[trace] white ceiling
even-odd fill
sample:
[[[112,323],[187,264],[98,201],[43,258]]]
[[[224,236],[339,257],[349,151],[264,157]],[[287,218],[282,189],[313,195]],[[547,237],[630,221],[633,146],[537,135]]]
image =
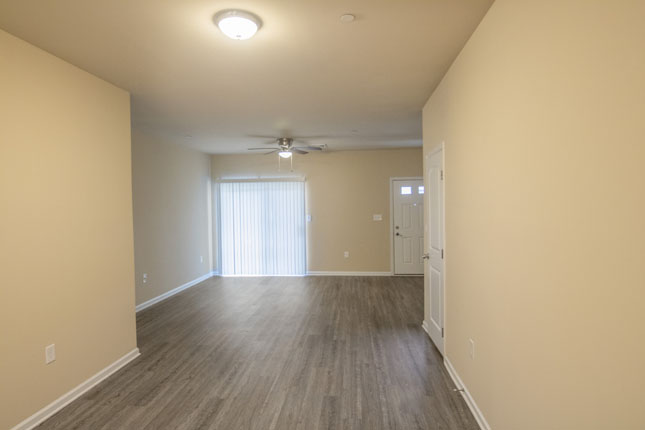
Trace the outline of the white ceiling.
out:
[[[419,146],[421,142],[421,108],[480,21],[493,0],[123,0],[0,0],[0,28],[5,30],[131,92],[133,126],[146,132],[165,136],[210,153],[242,152],[267,140],[247,137],[253,135],[327,136],[310,142],[327,144],[330,149],[361,149],[385,147]],[[217,11],[229,8],[248,10],[261,17],[264,25],[253,39],[237,42],[226,38],[211,21]],[[356,14],[354,23],[340,23],[339,16],[345,13]]]

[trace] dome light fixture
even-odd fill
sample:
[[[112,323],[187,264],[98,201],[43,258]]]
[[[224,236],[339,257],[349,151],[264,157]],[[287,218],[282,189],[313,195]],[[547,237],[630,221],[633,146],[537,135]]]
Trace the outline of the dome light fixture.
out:
[[[292,154],[290,151],[283,150],[278,153],[280,157],[285,158],[291,158]]]
[[[261,26],[261,20],[255,15],[249,12],[238,10],[223,10],[214,15],[214,22],[225,35],[230,38],[236,40],[247,40],[254,36],[255,34]]]

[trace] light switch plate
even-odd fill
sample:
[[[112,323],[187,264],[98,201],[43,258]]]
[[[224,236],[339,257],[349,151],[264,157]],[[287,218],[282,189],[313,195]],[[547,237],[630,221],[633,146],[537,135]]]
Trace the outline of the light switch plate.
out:
[[[383,217],[382,219],[382,214],[373,214],[373,221],[382,221]]]

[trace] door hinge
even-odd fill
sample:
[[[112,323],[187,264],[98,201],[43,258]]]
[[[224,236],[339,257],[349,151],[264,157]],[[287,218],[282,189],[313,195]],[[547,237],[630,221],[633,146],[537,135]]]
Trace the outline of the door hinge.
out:
[[[441,253],[441,259],[445,258],[444,257],[444,251],[442,248]]]
[[[444,178],[444,173],[442,169],[440,172],[440,179],[443,180]]]
[[[441,331],[441,335],[443,339],[444,336],[444,329],[442,326]]]

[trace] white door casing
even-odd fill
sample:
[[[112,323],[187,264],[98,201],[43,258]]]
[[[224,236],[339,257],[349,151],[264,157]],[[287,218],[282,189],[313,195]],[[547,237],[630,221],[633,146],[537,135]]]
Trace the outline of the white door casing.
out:
[[[443,146],[429,155],[426,174],[428,187],[426,191],[426,201],[428,205],[428,246],[427,251],[428,263],[425,281],[426,289],[429,299],[429,308],[427,312],[426,329],[431,339],[443,355],[444,351],[444,218],[444,181],[443,158]]]
[[[392,215],[392,229],[394,249],[394,274],[401,275],[423,275],[423,206],[424,188],[422,179],[392,179]]]

